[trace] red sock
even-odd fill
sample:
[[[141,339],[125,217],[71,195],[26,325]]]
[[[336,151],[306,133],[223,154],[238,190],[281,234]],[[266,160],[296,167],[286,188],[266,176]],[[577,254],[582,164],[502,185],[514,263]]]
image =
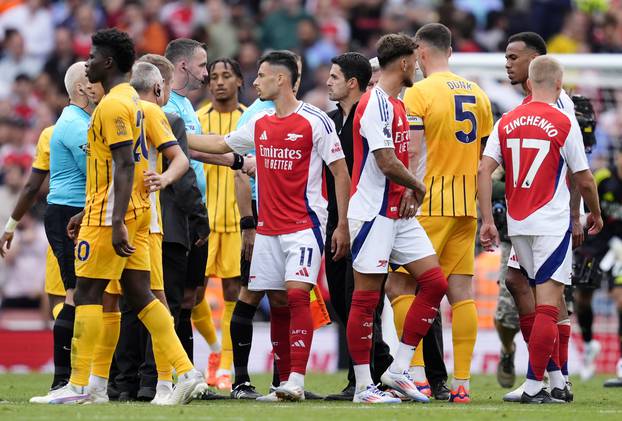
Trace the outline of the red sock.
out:
[[[287,381],[290,373],[290,353],[289,338],[290,316],[290,312],[288,307],[271,307],[271,323],[270,327],[271,333],[271,338],[275,360],[278,371],[280,381]]]
[[[551,371],[560,370],[561,366],[559,356],[560,352],[559,341],[559,329],[557,328],[554,336],[555,338],[555,342],[551,356],[550,360],[547,366],[547,371]]]
[[[405,318],[403,333],[401,341],[408,345],[417,346],[421,340],[427,333],[438,313],[441,301],[447,291],[448,283],[440,267],[428,270],[417,278],[419,289],[417,296],[410,307]]]
[[[289,341],[290,347],[291,371],[297,373],[304,375],[305,373],[313,338],[313,322],[310,307],[310,293],[301,289],[290,289],[288,292],[288,300],[290,312],[290,336]]]
[[[561,369],[563,375],[568,375],[568,352],[569,342],[571,334],[571,324],[558,324],[559,338],[559,361]]]
[[[536,314],[531,334],[528,345],[529,355],[529,368],[527,376],[529,379],[541,381],[548,363],[553,353],[557,335],[557,322],[559,311],[556,306],[544,305],[538,305],[536,308]]]
[[[520,328],[522,334],[525,342],[528,344],[535,318],[536,312],[525,315],[519,316],[519,320]]]
[[[372,343],[373,319],[373,314],[379,300],[380,295],[380,291],[370,291],[354,290],[352,300],[347,326],[347,338],[348,348],[354,365],[370,364],[370,354]]]

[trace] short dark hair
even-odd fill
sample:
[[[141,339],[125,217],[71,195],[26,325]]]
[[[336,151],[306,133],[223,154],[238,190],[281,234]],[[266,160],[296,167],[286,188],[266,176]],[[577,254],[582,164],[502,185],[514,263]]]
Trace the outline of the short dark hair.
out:
[[[258,64],[260,65],[265,62],[266,62],[272,65],[278,65],[286,67],[290,73],[292,84],[292,88],[298,80],[299,76],[298,67],[298,56],[294,53],[290,51],[286,50],[279,50],[266,53],[260,58]]]
[[[129,73],[135,61],[135,50],[133,41],[126,32],[119,31],[115,28],[111,28],[98,31],[92,35],[92,44],[99,49],[104,49],[106,54],[112,57],[117,67],[122,73]]]
[[[416,50],[417,46],[413,39],[408,35],[400,33],[401,34],[388,34],[380,38],[376,45],[378,60],[381,68],[382,68],[401,57],[410,55]]]
[[[422,41],[441,51],[445,51],[450,48],[452,43],[451,32],[448,27],[440,23],[430,23],[421,27],[415,34],[415,39],[417,42]]]
[[[184,59],[189,60],[194,54],[197,49],[201,48],[207,51],[207,45],[192,39],[184,38],[177,38],[179,39],[172,40],[167,46],[164,54],[166,58],[174,64],[178,63],[180,60]]]
[[[344,75],[346,80],[348,80],[354,77],[357,81],[361,92],[365,92],[366,90],[372,75],[372,67],[368,59],[358,52],[347,52],[331,59],[332,63],[338,65]]]
[[[508,44],[515,42],[524,42],[527,48],[529,48],[535,51],[540,55],[547,55],[547,48],[546,43],[542,37],[538,34],[534,32],[521,32],[510,36],[508,40]]]
[[[208,64],[208,71],[210,74],[218,63],[222,63],[225,67],[230,69],[240,80],[244,81],[244,80],[240,65],[237,60],[226,57],[222,57],[215,59]]]

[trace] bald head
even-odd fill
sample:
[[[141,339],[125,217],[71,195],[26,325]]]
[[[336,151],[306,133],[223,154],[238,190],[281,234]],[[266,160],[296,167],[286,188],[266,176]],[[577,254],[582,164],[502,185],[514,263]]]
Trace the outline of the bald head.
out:
[[[555,90],[561,87],[563,76],[563,69],[560,63],[550,56],[538,56],[529,64],[529,79],[533,90],[537,90],[541,89],[548,90]]]
[[[75,101],[77,97],[84,94],[80,91],[84,89],[88,83],[86,76],[85,67],[85,61],[79,61],[70,66],[65,74],[64,83],[70,99],[71,101]]]

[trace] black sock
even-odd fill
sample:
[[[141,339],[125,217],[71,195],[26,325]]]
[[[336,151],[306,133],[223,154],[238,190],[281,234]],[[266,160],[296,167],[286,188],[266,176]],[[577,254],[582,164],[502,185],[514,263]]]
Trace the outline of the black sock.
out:
[[[235,372],[234,386],[247,382],[251,382],[248,373],[248,362],[251,348],[253,333],[253,318],[256,311],[256,307],[238,300],[234,308],[232,315],[230,329],[232,343],[233,353],[234,372]]]
[[[179,315],[179,319],[176,328],[176,332],[181,342],[183,347],[187,354],[190,360],[193,361],[193,333],[191,321],[191,309],[185,309],[181,308]]]
[[[622,350],[622,309],[618,309],[618,331],[620,343],[620,350]]]
[[[586,343],[591,341],[593,336],[592,330],[593,318],[593,314],[592,305],[582,306],[577,309],[577,317],[581,330],[583,341]]]
[[[75,307],[65,303],[58,315],[54,323],[53,331],[54,349],[54,376],[52,386],[54,388],[68,382],[71,372],[71,345],[74,329],[75,311]]]
[[[273,373],[272,386],[276,388],[277,387],[279,387],[280,383],[280,377],[277,364],[276,365],[276,360],[273,360]]]

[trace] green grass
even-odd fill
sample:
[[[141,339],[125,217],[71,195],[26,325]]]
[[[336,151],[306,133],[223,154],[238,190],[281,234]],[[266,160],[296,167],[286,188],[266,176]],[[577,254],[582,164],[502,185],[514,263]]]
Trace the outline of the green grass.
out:
[[[622,389],[606,389],[602,387],[603,376],[586,383],[575,382],[575,402],[568,405],[529,406],[502,402],[501,397],[507,390],[499,388],[493,376],[477,376],[472,379],[471,388],[474,401],[468,406],[451,405],[434,401],[428,405],[404,403],[400,405],[382,406],[355,405],[351,403],[337,403],[320,401],[297,403],[265,404],[235,401],[198,401],[186,406],[170,407],[156,407],[141,403],[97,405],[62,406],[29,404],[28,400],[31,396],[44,393],[50,381],[49,375],[29,375],[7,374],[0,376],[0,400],[7,401],[0,404],[0,420],[12,421],[19,420],[53,420],[57,421],[74,420],[217,420],[311,420],[334,421],[349,419],[380,421],[421,417],[426,420],[443,419],[475,420],[522,419],[544,420],[548,421],[578,419],[589,421],[599,419],[622,420]],[[321,394],[335,393],[344,386],[345,374],[332,375],[310,374],[307,379],[307,388]],[[253,377],[257,385],[264,386],[270,382],[266,374]]]

